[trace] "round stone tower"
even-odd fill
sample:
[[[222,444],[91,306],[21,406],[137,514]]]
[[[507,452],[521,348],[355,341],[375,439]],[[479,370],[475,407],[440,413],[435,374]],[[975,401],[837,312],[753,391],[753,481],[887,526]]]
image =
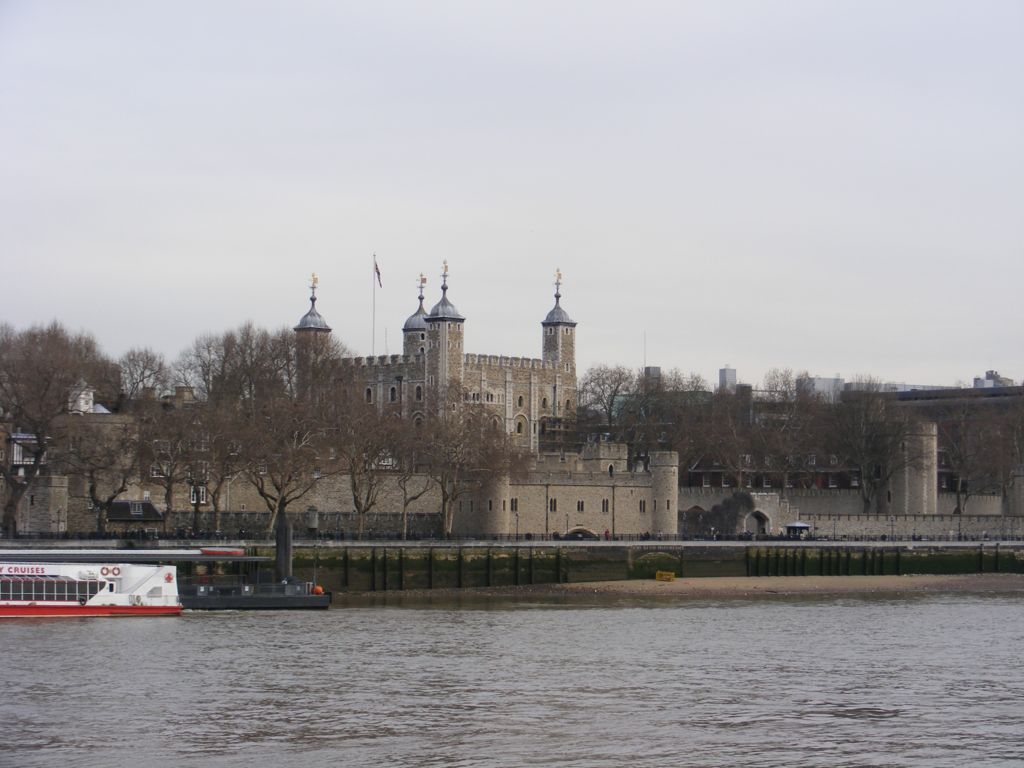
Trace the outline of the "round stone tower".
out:
[[[651,534],[678,535],[678,454],[674,451],[652,451],[649,466],[652,477],[652,497],[654,509],[651,518]]]
[[[297,370],[297,384],[299,395],[304,398],[309,395],[318,372],[318,365],[329,345],[331,328],[316,309],[318,279],[315,273],[311,277],[310,308],[293,329],[296,334]]]
[[[482,484],[474,506],[476,513],[467,523],[467,533],[483,535],[508,534],[515,527],[510,525],[510,515],[508,509],[508,504],[510,496],[510,483],[508,475],[501,474]]]
[[[419,306],[415,313],[408,318],[403,327],[403,335],[404,341],[403,352],[405,356],[424,355],[426,351],[428,326],[426,321],[427,313],[424,307],[424,296],[423,292],[426,281],[425,275],[421,274],[419,280]]]

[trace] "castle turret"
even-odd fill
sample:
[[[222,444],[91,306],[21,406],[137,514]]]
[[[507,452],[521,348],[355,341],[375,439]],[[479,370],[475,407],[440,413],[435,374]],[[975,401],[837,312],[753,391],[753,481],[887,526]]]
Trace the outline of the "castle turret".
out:
[[[462,515],[456,515],[455,527],[464,535],[481,536],[506,535],[514,531],[508,508],[508,503],[510,496],[510,480],[508,474],[500,473],[491,476],[481,485],[477,493],[473,495],[472,514],[468,514],[465,510]]]
[[[674,535],[678,534],[678,453],[674,451],[653,451],[650,455],[649,466],[652,478],[652,501],[651,534]]]
[[[463,349],[463,326],[465,319],[447,297],[448,263],[445,259],[442,277],[442,297],[425,318],[427,326],[427,388],[438,393],[438,403],[439,407],[452,387],[460,387],[463,379],[464,356]]]
[[[324,335],[329,334],[332,330],[316,309],[316,289],[318,285],[318,276],[314,273],[311,278],[311,285],[310,308],[293,330],[301,336],[299,337]]]
[[[300,396],[308,396],[313,382],[316,378],[318,365],[329,345],[331,329],[316,309],[318,279],[315,273],[311,277],[310,308],[294,328],[296,336],[298,374],[297,381]]]
[[[403,327],[404,346],[403,351],[405,356],[420,355],[426,354],[427,340],[428,325],[426,321],[427,313],[424,307],[424,296],[423,292],[426,281],[425,275],[421,274],[419,280],[419,305],[416,311],[406,321]]]
[[[556,270],[555,295],[555,305],[542,322],[543,360],[554,365],[557,372],[555,385],[552,394],[552,407],[551,415],[557,417],[571,417],[575,412],[576,404],[575,333],[576,323],[560,305],[561,294],[562,274],[560,270]]]

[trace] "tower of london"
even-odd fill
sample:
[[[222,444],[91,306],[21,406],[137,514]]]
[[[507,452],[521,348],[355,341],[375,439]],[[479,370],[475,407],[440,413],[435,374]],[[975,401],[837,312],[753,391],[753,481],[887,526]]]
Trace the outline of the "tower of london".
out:
[[[419,305],[403,324],[403,354],[345,358],[342,362],[342,379],[355,395],[374,405],[383,413],[395,413],[415,423],[453,396],[484,405],[496,425],[512,436],[516,445],[536,452],[547,424],[574,419],[577,406],[577,379],[575,353],[576,323],[561,305],[561,272],[556,273],[554,305],[541,322],[541,358],[528,358],[494,354],[467,353],[464,349],[465,320],[449,296],[448,267],[445,261],[439,301],[428,311],[424,306],[424,277],[420,277]],[[310,308],[294,329],[308,348],[333,332],[317,309],[314,283]]]

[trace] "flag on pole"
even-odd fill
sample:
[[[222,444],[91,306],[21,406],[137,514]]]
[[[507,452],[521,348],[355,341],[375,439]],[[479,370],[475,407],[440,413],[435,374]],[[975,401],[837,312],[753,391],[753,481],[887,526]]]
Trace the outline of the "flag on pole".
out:
[[[374,272],[379,286],[382,288],[381,273],[377,261],[375,254],[374,257]]]

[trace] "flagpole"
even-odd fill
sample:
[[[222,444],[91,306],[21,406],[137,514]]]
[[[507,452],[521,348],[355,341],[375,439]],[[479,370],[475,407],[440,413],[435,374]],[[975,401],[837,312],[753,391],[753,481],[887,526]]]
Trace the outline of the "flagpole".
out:
[[[376,296],[376,289],[377,285],[376,280],[376,258],[374,253],[373,261],[374,265],[374,269],[371,273],[372,291],[372,304],[371,341],[371,356],[375,356],[375,331],[376,309],[376,304],[375,300]]]

